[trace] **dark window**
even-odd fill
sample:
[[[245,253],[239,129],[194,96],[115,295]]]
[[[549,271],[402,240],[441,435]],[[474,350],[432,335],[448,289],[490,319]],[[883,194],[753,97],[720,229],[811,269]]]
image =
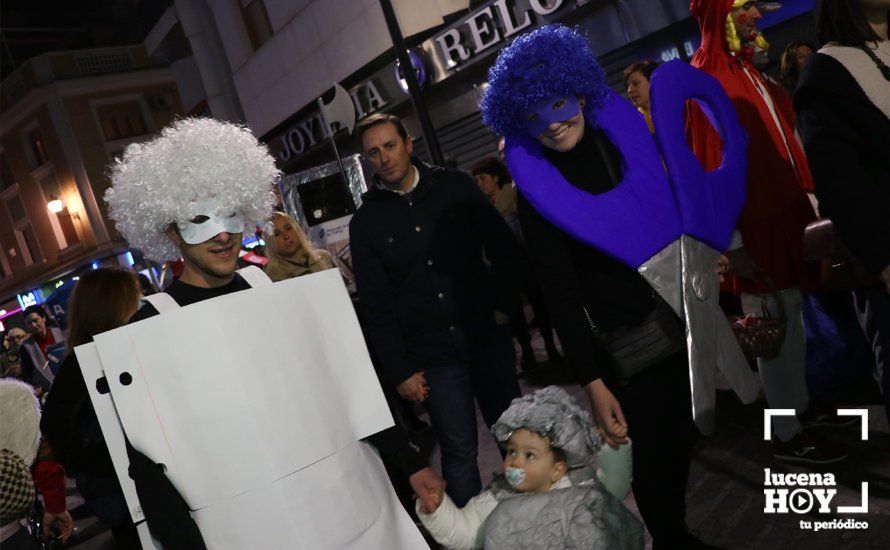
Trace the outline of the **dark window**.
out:
[[[138,101],[101,106],[96,109],[102,128],[105,141],[112,141],[139,136],[147,133],[147,126]]]
[[[41,248],[40,248],[33,228],[29,223],[28,225],[16,231],[22,235],[27,255],[30,256],[31,262],[27,262],[27,256],[26,259],[26,265],[42,262],[44,259]]]
[[[263,0],[239,0],[244,23],[252,45],[255,50],[259,49],[262,45],[270,39],[273,34],[266,8]]]
[[[39,129],[35,129],[28,133],[28,144],[30,148],[34,162],[35,162],[34,168],[41,166],[49,160],[46,150],[46,146]]]
[[[1,191],[15,184],[15,180],[5,152],[0,153],[0,191]]]
[[[14,223],[23,219],[27,218],[27,213],[19,195],[15,194],[5,201],[10,217]]]

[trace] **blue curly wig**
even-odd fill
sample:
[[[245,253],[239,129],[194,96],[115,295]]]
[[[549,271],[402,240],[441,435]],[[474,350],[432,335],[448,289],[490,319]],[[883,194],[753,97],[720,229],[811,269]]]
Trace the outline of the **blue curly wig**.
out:
[[[489,85],[480,104],[483,120],[497,135],[507,135],[525,132],[523,114],[531,105],[553,96],[583,95],[593,108],[604,99],[608,90],[604,73],[589,48],[588,40],[578,32],[565,26],[553,24],[544,26],[518,38],[508,47],[502,50],[488,74]]]

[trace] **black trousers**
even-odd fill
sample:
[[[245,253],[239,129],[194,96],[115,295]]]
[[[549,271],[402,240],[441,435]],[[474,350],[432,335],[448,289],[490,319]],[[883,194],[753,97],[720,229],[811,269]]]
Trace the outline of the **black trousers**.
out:
[[[887,418],[890,419],[890,297],[884,288],[871,288],[853,291],[854,303],[859,321],[874,354],[876,369],[874,375],[880,386]]]
[[[528,252],[521,246],[518,256],[521,287],[532,309],[540,332],[546,344],[553,345],[553,336],[554,332],[549,313],[537,274]],[[524,315],[521,297],[517,296],[517,310],[511,321],[511,327],[514,335],[525,353],[527,348],[531,347],[528,323]]]
[[[520,389],[516,375],[515,354],[508,326],[497,326],[487,347],[471,362],[425,368],[425,376],[429,386],[429,395],[424,404],[440,444],[443,476],[447,484],[446,491],[456,505],[462,507],[471,498],[479,493],[483,487],[477,461],[478,439],[476,408],[477,402],[486,425],[490,427],[510,405],[512,399],[520,396]]]
[[[691,400],[687,369],[688,363],[685,353],[679,353],[633,377],[626,386],[616,387],[614,392],[620,403],[629,427],[629,435],[633,442],[633,479],[632,486],[634,497],[647,528],[653,539],[655,548],[682,548],[687,535],[685,498],[691,459],[691,453],[698,434],[692,419]]]

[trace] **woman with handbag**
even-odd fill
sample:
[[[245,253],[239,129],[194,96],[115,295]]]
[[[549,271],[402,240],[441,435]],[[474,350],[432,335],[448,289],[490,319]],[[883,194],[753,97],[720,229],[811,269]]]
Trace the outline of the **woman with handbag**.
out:
[[[803,141],[809,162],[821,214],[832,221],[839,239],[870,275],[878,279],[877,284],[861,285],[853,291],[854,301],[861,325],[875,354],[877,378],[881,386],[886,412],[890,418],[890,306],[890,159],[886,146],[890,141],[890,42],[888,38],[888,18],[890,3],[886,0],[821,0],[817,9],[817,33],[822,47],[804,69],[795,98]]]
[[[678,317],[642,276],[632,268],[569,235],[528,200],[520,184],[518,207],[521,227],[567,361],[591,401],[595,420],[606,443],[615,448],[633,439],[633,493],[639,509],[656,548],[713,548],[690,536],[685,521],[685,493],[696,430],[693,422],[683,327]],[[593,120],[585,121],[585,102],[599,102],[607,90],[604,76],[590,51],[587,39],[562,26],[547,26],[519,38],[502,51],[489,73],[489,87],[482,103],[483,118],[496,133],[507,136],[508,143],[532,137],[546,160],[574,187],[594,195],[610,191],[622,178],[622,156]],[[508,150],[508,164],[517,183],[523,175],[523,166],[513,164]],[[528,155],[538,157],[537,149]]]

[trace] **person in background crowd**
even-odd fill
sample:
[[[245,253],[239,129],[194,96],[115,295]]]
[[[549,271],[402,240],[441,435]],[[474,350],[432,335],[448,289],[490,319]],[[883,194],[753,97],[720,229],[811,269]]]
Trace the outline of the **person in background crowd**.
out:
[[[789,94],[793,94],[797,87],[801,72],[808,61],[815,51],[815,49],[810,43],[802,41],[795,41],[788,45],[782,55],[781,60],[779,79],[780,83]]]
[[[637,109],[644,117],[650,132],[654,132],[654,127],[652,122],[649,92],[651,76],[654,71],[658,66],[657,62],[646,60],[633,63],[623,71],[625,89],[631,101]]]
[[[494,157],[486,157],[472,166],[470,172],[475,179],[478,186],[483,193],[495,207],[509,225],[515,236],[519,237],[516,207],[516,191],[506,166],[498,159]]]
[[[44,407],[41,423],[42,432],[50,444],[56,458],[65,468],[68,477],[75,479],[78,491],[83,496],[87,506],[102,522],[110,526],[117,547],[123,549],[139,549],[138,536],[120,486],[74,350],[75,347],[93,341],[93,336],[124,325],[139,307],[140,291],[138,281],[132,271],[114,268],[101,268],[83,274],[73,290],[68,311],[68,352],[62,363]]]
[[[139,273],[137,277],[141,293],[144,296],[148,296],[156,293],[158,291],[152,283],[148,276],[143,273]]]
[[[522,244],[522,238],[517,209],[517,193],[515,185],[503,161],[495,157],[488,157],[476,163],[470,170],[480,188],[504,218],[520,245],[518,249],[519,266],[522,289],[532,308],[551,364],[562,360],[554,341],[554,335],[549,316],[533,266],[527,252]],[[512,325],[513,334],[520,344],[522,355],[520,363],[524,376],[534,377],[545,374],[539,371],[521,302],[518,307],[519,314],[514,317]]]
[[[773,418],[774,433],[773,454],[781,460],[809,464],[826,464],[836,462],[849,456],[846,449],[804,427],[849,424],[849,419],[837,416],[834,412],[811,404],[806,381],[806,342],[803,321],[803,292],[817,287],[817,266],[803,261],[802,248],[804,228],[817,218],[807,194],[812,188],[812,179],[804,152],[795,136],[796,120],[787,94],[781,88],[766,81],[750,61],[755,49],[765,50],[769,47],[756,25],[761,16],[757,2],[740,0],[691,0],[691,10],[701,26],[703,42],[690,63],[719,81],[736,108],[740,122],[748,133],[748,174],[745,206],[738,222],[736,238],[727,253],[729,273],[739,276],[732,281],[734,293],[741,295],[742,310],[747,314],[761,316],[765,310],[777,316],[779,310],[772,293],[772,286],[778,289],[787,317],[787,330],[779,355],[772,359],[758,359],[758,367],[770,408],[795,409],[797,416],[778,416]],[[690,111],[687,129],[692,149],[707,170],[715,169],[721,164],[721,141],[702,110],[695,108]]]
[[[405,399],[424,403],[441,446],[443,474],[451,497],[460,507],[483,488],[477,462],[478,434],[474,399],[478,403],[487,426],[491,426],[520,392],[516,375],[515,356],[509,325],[516,305],[519,285],[515,241],[506,223],[466,173],[430,166],[412,159],[413,143],[400,119],[392,115],[376,114],[364,120],[356,132],[363,152],[375,171],[375,181],[350,223],[350,238],[355,278],[370,347],[387,379]]]
[[[1,379],[0,384],[0,544],[1,548],[26,549],[38,548],[26,530],[21,528],[19,521],[27,516],[35,505],[35,488],[43,497],[42,535],[46,541],[56,539],[66,542],[74,531],[73,519],[66,507],[66,490],[65,473],[62,466],[52,458],[52,453],[40,435],[40,405],[31,386],[15,379]]]
[[[875,355],[876,375],[881,387],[887,415],[890,419],[890,268],[890,157],[886,148],[890,138],[890,43],[888,39],[888,20],[890,4],[887,0],[821,0],[817,9],[818,37],[822,47],[803,72],[795,100],[800,119],[801,133],[810,163],[821,213],[832,220],[840,238],[858,261],[880,281],[874,287],[855,290],[853,296],[860,322]]]
[[[594,247],[581,242],[555,224],[520,191],[518,205],[521,227],[567,360],[590,401],[596,423],[605,442],[614,449],[633,441],[633,493],[656,550],[712,548],[690,534],[687,527],[685,499],[692,451],[697,435],[692,415],[688,365],[681,322],[640,273]],[[483,119],[497,135],[529,136],[542,144],[541,154],[568,183],[584,193],[599,194],[609,191],[620,181],[624,159],[606,133],[584,115],[586,101],[599,101],[607,89],[604,73],[591,52],[587,38],[561,25],[548,25],[517,38],[508,48],[503,48],[489,74],[489,86],[482,100]],[[594,340],[594,332],[639,334],[638,328],[659,311],[674,330],[649,341],[660,349],[652,361],[627,379],[621,379],[614,357]],[[522,161],[510,167],[514,178],[519,178]]]
[[[5,377],[22,378],[21,357],[21,347],[24,342],[29,336],[23,329],[16,327],[12,327],[6,334],[2,342],[3,371],[0,376]]]
[[[284,212],[274,212],[265,226],[264,231],[267,257],[270,261],[265,267],[266,274],[274,281],[278,281],[325,270],[334,267],[334,263],[330,254],[327,250],[315,248],[296,220]]]
[[[42,305],[32,305],[24,310],[25,323],[30,337],[21,344],[21,378],[38,389],[41,394],[49,390],[55,376],[49,366],[47,355],[47,348],[54,344],[65,342],[64,334],[57,326],[48,326],[48,316]]]

